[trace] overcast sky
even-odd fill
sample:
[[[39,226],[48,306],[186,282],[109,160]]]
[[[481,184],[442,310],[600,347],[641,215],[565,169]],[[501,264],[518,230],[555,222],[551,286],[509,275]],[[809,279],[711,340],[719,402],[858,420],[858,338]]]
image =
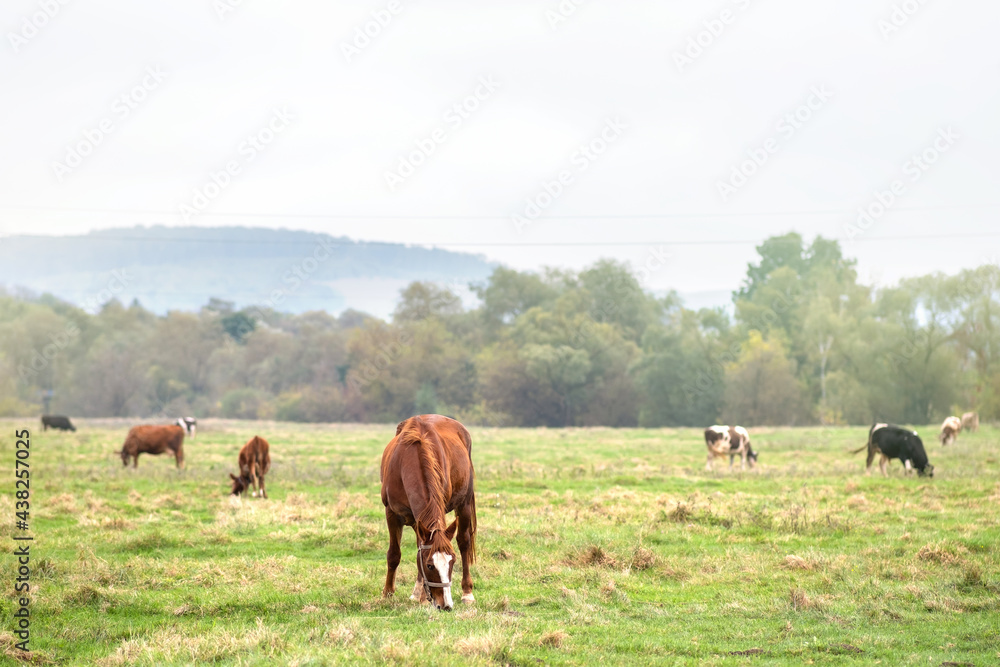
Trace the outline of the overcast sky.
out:
[[[0,105],[0,234],[69,234],[138,224],[275,226],[314,230],[364,239],[433,244],[477,252],[521,269],[550,265],[578,267],[607,255],[640,265],[655,253],[671,258],[646,280],[650,289],[732,290],[755,255],[752,241],[790,230],[836,238],[859,263],[862,280],[882,285],[904,276],[996,262],[1000,96],[1000,3],[982,1],[924,2],[913,0],[730,0],[722,2],[545,1],[461,2],[389,0],[345,3],[207,0],[149,4],[100,0],[6,0],[0,13],[0,86],[5,104]],[[859,206],[879,212],[881,198],[888,211],[857,228]]]

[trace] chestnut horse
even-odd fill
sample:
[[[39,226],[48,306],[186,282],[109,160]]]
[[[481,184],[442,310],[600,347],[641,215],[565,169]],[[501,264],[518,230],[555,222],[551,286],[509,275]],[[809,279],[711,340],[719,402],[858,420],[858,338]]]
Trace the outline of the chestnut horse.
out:
[[[462,602],[474,603],[470,570],[475,558],[476,512],[474,489],[474,471],[471,459],[471,436],[468,430],[456,420],[439,415],[423,415],[406,419],[397,426],[395,437],[389,442],[383,453],[380,472],[382,501],[385,506],[389,537],[387,556],[388,569],[383,593],[384,597],[392,596],[395,590],[395,575],[401,558],[400,541],[404,525],[413,527],[417,537],[417,579],[411,598],[420,602],[430,600],[437,609],[452,610],[451,583],[455,554],[451,541],[456,536],[462,559]],[[456,519],[446,526],[446,514],[454,510]]]

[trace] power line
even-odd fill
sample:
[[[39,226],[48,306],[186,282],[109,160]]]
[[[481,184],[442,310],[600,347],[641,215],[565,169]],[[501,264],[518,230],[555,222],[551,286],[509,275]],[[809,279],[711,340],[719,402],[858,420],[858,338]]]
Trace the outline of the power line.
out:
[[[383,220],[511,220],[513,215],[417,215],[369,214],[293,213],[229,212],[203,211],[199,213],[199,217],[287,218],[298,219]],[[546,220],[620,219],[745,218],[743,217],[849,215],[855,212],[842,209],[827,210],[709,213],[594,214],[546,215],[535,220],[539,222]],[[91,213],[178,216],[181,212],[143,209],[122,209],[69,207],[5,206],[2,210],[21,210],[66,213]],[[885,213],[904,212],[921,212],[988,208],[998,208],[1000,204],[971,204],[889,208]]]
[[[323,242],[323,246],[395,246],[431,249],[440,248],[519,247],[622,247],[669,246],[755,245],[761,243],[766,239],[703,239],[699,240],[598,241],[509,242],[430,242],[417,244],[402,242],[337,240],[330,242]],[[78,241],[108,241],[158,243],[209,243],[263,245],[317,245],[319,241],[311,240],[224,239],[216,238],[181,237],[164,238],[97,235],[63,237],[43,235],[11,235],[0,239],[44,239],[49,240],[72,239],[74,243]],[[982,232],[978,233],[918,235],[876,236],[857,236],[852,242],[907,241],[912,240],[954,240],[980,238],[990,238],[1000,236],[1000,232]]]

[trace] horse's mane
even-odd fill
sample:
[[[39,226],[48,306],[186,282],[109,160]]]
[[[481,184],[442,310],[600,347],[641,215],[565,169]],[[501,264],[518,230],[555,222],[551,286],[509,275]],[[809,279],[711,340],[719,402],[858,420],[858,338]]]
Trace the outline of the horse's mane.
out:
[[[444,473],[441,462],[432,450],[432,445],[425,436],[423,421],[418,417],[414,417],[400,425],[401,429],[397,436],[397,446],[402,447],[411,446],[417,448],[421,471],[428,494],[428,501],[416,519],[417,524],[429,531],[446,529],[444,513],[445,507],[443,477]]]

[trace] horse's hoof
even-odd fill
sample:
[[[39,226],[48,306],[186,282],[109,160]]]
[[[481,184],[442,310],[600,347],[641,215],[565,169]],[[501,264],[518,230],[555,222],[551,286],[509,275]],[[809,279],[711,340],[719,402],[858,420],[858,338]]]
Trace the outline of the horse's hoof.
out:
[[[475,602],[474,594],[470,593],[468,594],[464,594],[461,599],[463,603],[468,604],[474,604]]]

